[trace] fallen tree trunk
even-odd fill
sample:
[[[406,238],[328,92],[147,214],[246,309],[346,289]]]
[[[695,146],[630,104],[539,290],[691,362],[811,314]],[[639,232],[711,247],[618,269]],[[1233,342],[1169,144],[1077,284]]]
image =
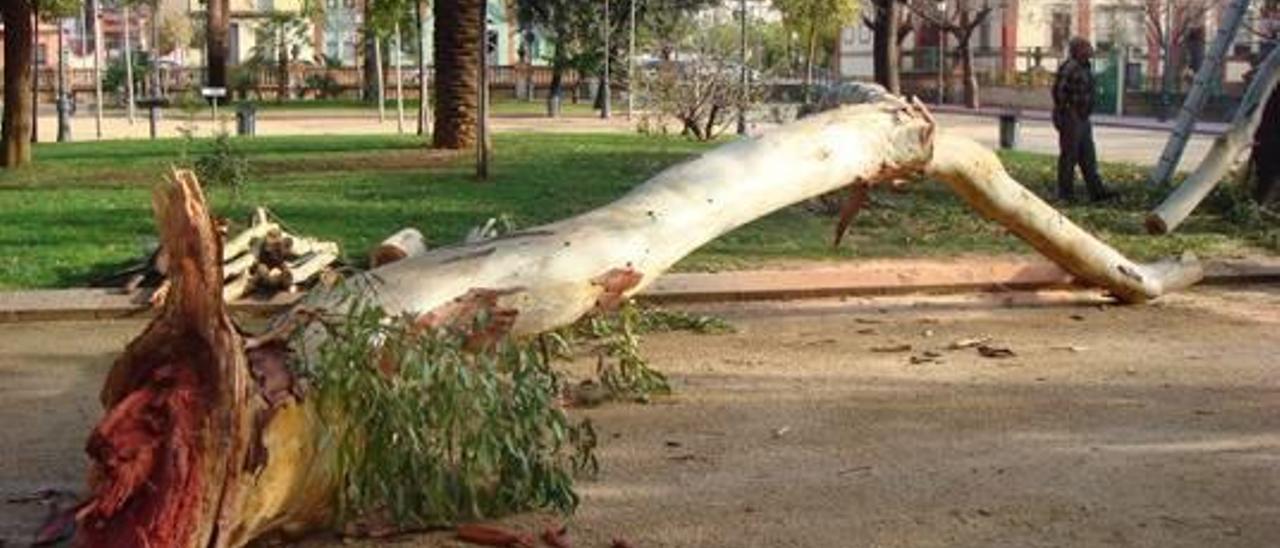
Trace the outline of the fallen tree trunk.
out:
[[[1204,276],[1198,261],[1191,257],[1168,260],[1152,264],[1137,264],[1088,233],[1009,176],[994,153],[970,139],[942,132],[935,142],[935,153],[925,173],[945,182],[972,207],[987,217],[1000,223],[1052,261],[1082,280],[1106,289],[1123,302],[1140,303],[1196,283]]]
[[[323,420],[313,400],[298,397],[295,381],[283,364],[290,349],[278,336],[295,320],[317,310],[342,311],[355,289],[392,314],[407,313],[427,327],[475,317],[476,308],[486,308],[506,318],[495,325],[514,334],[535,334],[573,322],[593,309],[609,309],[647,285],[682,257],[713,238],[775,210],[845,186],[878,184],[927,171],[948,181],[974,205],[1083,278],[1106,286],[1126,302],[1149,299],[1195,276],[1161,277],[1158,269],[1136,265],[1070,223],[1008,178],[993,155],[970,142],[945,136],[935,144],[935,124],[923,106],[884,96],[878,102],[825,112],[788,125],[755,140],[736,142],[664,171],[614,203],[567,220],[407,258],[348,281],[344,289],[317,293],[260,339],[242,340],[226,314],[221,294],[221,262],[201,193],[189,176],[180,176],[156,204],[165,246],[175,268],[173,293],[161,314],[114,366],[102,395],[109,412],[90,438],[94,494],[78,516],[84,545],[239,546],[268,534],[299,532],[333,525],[341,462],[332,439],[333,420]],[[326,332],[313,323],[298,351],[303,361]],[[478,343],[503,333],[485,332],[468,341]]]
[[[1216,138],[1210,150],[1195,171],[1146,218],[1145,225],[1150,234],[1167,234],[1180,225],[1230,171],[1236,165],[1241,154],[1253,144],[1256,130],[1261,121],[1268,99],[1280,81],[1280,48],[1275,48],[1259,68],[1233,116],[1228,131]]]

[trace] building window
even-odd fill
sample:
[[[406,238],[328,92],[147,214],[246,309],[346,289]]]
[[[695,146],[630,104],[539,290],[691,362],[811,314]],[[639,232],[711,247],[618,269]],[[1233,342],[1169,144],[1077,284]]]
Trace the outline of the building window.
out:
[[[1058,52],[1064,52],[1071,36],[1071,14],[1068,12],[1056,12],[1052,14],[1051,33],[1051,45],[1052,49]]]

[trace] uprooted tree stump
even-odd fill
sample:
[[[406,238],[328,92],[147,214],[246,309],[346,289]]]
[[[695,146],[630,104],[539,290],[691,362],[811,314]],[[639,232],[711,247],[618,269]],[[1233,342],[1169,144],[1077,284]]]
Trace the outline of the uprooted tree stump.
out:
[[[1136,264],[1081,229],[1010,178],[992,153],[968,139],[940,134],[923,105],[877,94],[872,103],[841,108],[799,120],[754,140],[734,142],[662,172],[612,204],[563,221],[408,257],[349,281],[341,290],[313,292],[301,308],[276,320],[277,334],[307,310],[341,310],[352,293],[362,294],[391,314],[407,314],[425,326],[464,325],[479,312],[498,319],[467,342],[543,332],[570,323],[593,310],[611,308],[652,282],[680,258],[718,236],[780,208],[843,187],[872,185],[926,174],[943,180],[980,212],[1003,225],[1079,278],[1107,289],[1124,302],[1142,302],[1199,280],[1200,266],[1192,259],[1149,265]],[[156,214],[174,285],[162,311],[116,362],[101,393],[106,414],[89,438],[92,495],[78,514],[80,542],[92,546],[239,546],[270,533],[295,533],[334,525],[339,462],[333,444],[326,442],[326,422],[285,366],[288,351],[303,356],[326,336],[314,327],[293,340],[298,349],[273,334],[244,338],[227,313],[221,292],[221,255],[202,193],[193,177],[181,172],[155,198]]]

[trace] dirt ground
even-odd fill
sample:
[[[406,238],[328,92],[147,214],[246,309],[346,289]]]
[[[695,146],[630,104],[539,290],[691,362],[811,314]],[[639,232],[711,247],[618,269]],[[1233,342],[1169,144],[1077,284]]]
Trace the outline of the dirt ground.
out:
[[[1280,540],[1280,288],[1206,288],[1149,306],[1113,307],[1077,293],[1042,300],[1008,296],[906,297],[713,306],[739,329],[731,335],[666,334],[646,336],[643,348],[658,368],[670,374],[677,394],[648,404],[612,404],[586,411],[601,433],[601,477],[580,483],[582,507],[568,523],[575,546],[605,546],[616,536],[635,546],[1011,546],[1263,547]],[[97,388],[113,356],[143,324],[133,321],[0,325],[0,494],[5,500],[43,488],[82,489],[84,435],[98,413]],[[36,503],[0,502],[0,543],[23,544],[46,510]],[[947,349],[952,342],[984,336],[1017,354],[1006,358],[982,357],[975,348]],[[452,546],[447,533],[397,539],[406,546]],[[535,514],[506,521],[531,532],[551,518]],[[320,536],[305,544],[337,547],[341,542]]]

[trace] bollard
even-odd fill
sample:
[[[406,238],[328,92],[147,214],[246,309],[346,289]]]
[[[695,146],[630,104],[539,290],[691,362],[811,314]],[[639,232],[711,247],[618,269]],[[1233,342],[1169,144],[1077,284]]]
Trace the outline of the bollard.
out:
[[[243,103],[238,106],[236,114],[237,124],[237,135],[242,136],[252,136],[256,134],[256,107],[251,103]]]
[[[1004,113],[999,116],[999,144],[1001,149],[1012,149],[1017,147],[1018,117],[1016,113]]]
[[[158,137],[159,125],[162,115],[161,109],[168,105],[168,99],[164,97],[150,97],[137,100],[137,105],[148,109],[148,117],[150,138],[154,140]]]
[[[56,105],[58,122],[57,139],[58,142],[66,142],[71,141],[71,129],[70,118],[72,114],[71,109],[71,103],[67,95],[64,93],[59,95]]]
[[[149,120],[149,129],[150,139],[155,140],[158,135],[158,126],[160,118],[160,108],[158,103],[153,102],[148,106]]]

